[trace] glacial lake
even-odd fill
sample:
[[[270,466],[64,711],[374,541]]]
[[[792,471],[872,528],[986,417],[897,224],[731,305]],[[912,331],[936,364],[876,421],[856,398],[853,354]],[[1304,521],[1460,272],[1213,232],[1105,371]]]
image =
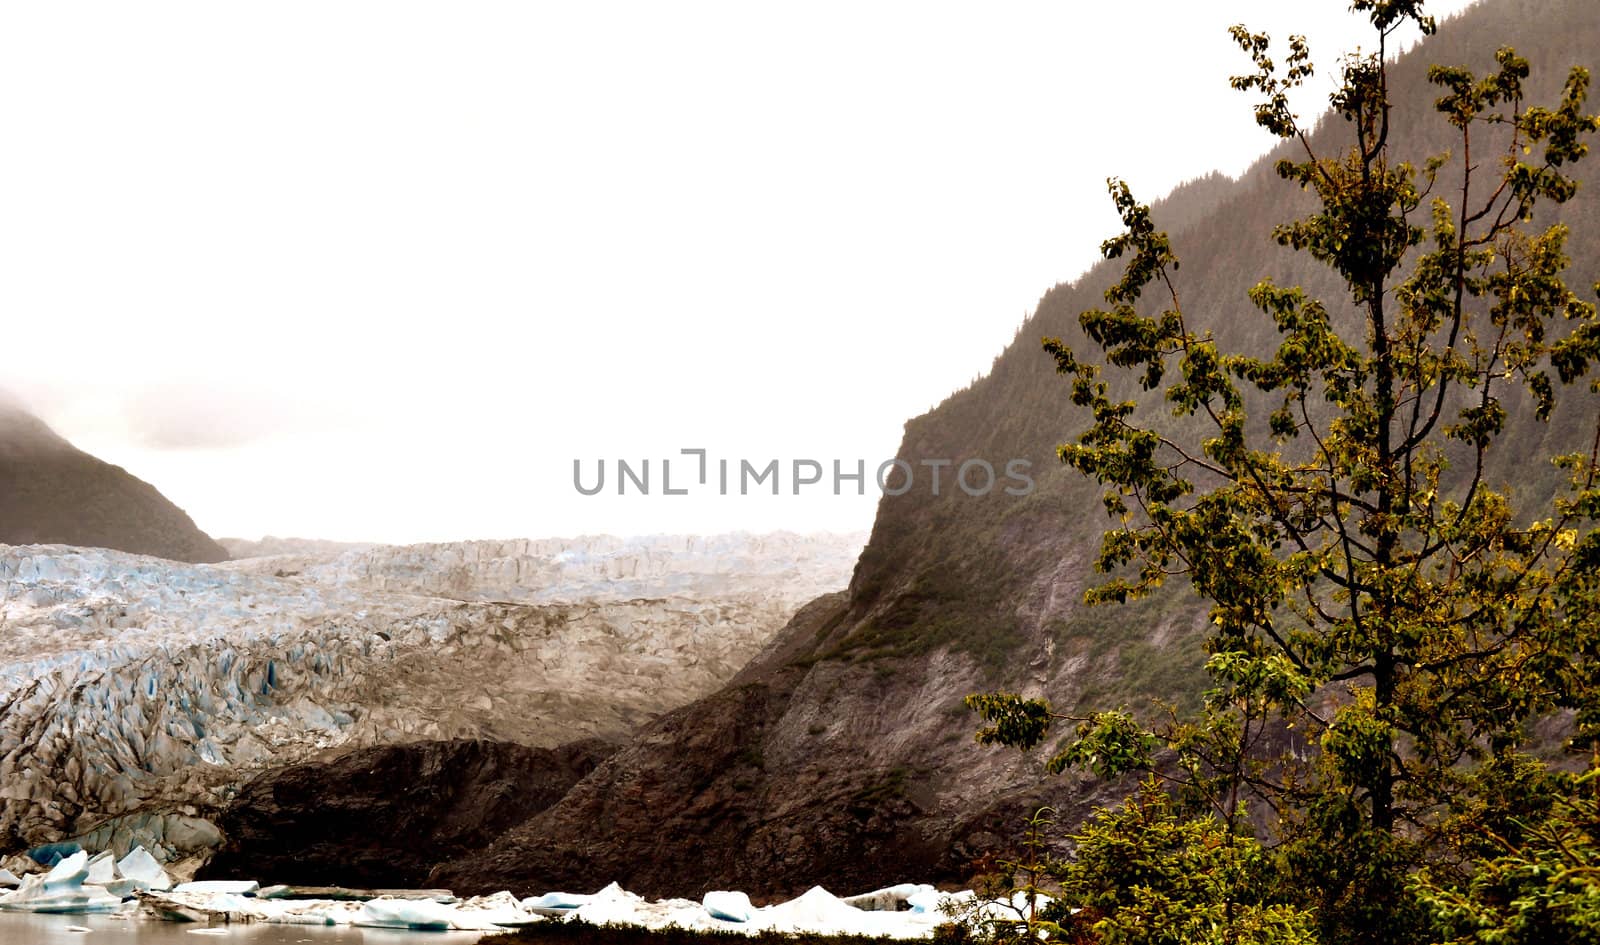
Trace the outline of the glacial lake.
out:
[[[220,945],[474,945],[483,935],[476,932],[417,932],[343,927],[254,924],[219,927],[217,935],[197,925],[144,920],[124,920],[101,916],[0,913],[0,945],[204,945],[211,942]]]

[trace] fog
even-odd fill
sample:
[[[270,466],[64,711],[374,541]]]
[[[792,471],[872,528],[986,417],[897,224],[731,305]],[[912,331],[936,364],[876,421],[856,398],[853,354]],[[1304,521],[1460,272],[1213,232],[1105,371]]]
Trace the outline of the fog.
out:
[[[1281,2],[955,5],[951,4],[424,4],[379,2],[9,4],[0,15],[0,113],[10,142],[0,155],[0,314],[7,354],[0,380],[74,443],[154,483],[213,535],[412,541],[496,536],[870,527],[875,494],[581,496],[572,485],[573,460],[665,458],[696,447],[720,457],[876,464],[895,455],[903,423],[986,371],[1046,289],[1081,273],[1116,226],[1102,181],[1123,175],[1148,199],[1213,168],[1236,175],[1270,144],[1226,79],[1247,64],[1225,34],[1230,23],[1309,34],[1323,64],[1367,36],[1340,0],[1305,11]],[[1316,113],[1332,81],[1320,77],[1300,104]]]

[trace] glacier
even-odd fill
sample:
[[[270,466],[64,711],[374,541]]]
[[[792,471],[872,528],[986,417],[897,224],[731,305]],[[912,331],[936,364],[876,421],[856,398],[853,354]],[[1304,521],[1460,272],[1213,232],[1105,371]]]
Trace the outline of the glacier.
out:
[[[137,847],[181,878],[223,840],[206,812],[219,808],[252,773],[350,748],[427,739],[484,738],[548,748],[587,736],[619,739],[653,717],[716,689],[757,653],[801,604],[847,584],[864,535],[766,535],[609,537],[300,550],[209,565],[193,565],[99,549],[0,545],[0,842],[12,849],[65,842],[125,856]]]

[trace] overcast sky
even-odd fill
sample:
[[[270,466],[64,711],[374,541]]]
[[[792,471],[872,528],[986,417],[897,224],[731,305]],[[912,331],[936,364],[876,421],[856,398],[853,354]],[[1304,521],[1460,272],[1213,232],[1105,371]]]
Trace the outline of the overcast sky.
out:
[[[0,6],[0,313],[4,358],[1,380],[76,444],[154,483],[211,534],[398,541],[579,534],[869,528],[877,496],[834,497],[825,487],[781,496],[660,495],[659,458],[700,447],[715,458],[876,464],[895,455],[903,423],[986,371],[1047,288],[1080,274],[1115,227],[1102,180],[1123,175],[1147,200],[1213,168],[1236,175],[1270,144],[1226,79],[1245,64],[1225,33],[1229,24],[1310,35],[1320,63],[1370,38],[1343,0],[1171,0],[1113,3],[606,3],[204,2],[17,4]],[[655,495],[615,496],[615,459],[653,459]],[[592,481],[598,459],[608,460],[608,493],[585,498],[572,487],[574,458]],[[1303,110],[1319,111],[1332,79],[1321,76]]]

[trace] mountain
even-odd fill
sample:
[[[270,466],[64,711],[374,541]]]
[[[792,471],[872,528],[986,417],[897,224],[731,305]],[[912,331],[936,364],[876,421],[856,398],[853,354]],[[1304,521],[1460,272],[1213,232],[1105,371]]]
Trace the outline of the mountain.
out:
[[[658,720],[575,785],[564,799],[515,828],[488,849],[441,864],[432,880],[464,892],[592,887],[613,880],[644,894],[693,896],[717,887],[780,895],[820,882],[835,888],[867,888],[904,880],[963,880],[999,851],[1035,805],[1050,801],[1067,824],[1120,788],[1072,777],[1044,778],[1039,760],[973,744],[976,721],[960,704],[968,692],[996,688],[1049,696],[1061,710],[1193,700],[1199,691],[1203,608],[1180,588],[1131,607],[1087,608],[1081,602],[1106,518],[1096,486],[1055,463],[1054,448],[1082,426],[1038,341],[1043,335],[1081,341],[1077,313],[1097,306],[1121,267],[1103,264],[1072,284],[1053,287],[988,375],[907,424],[899,457],[914,465],[924,458],[1030,460],[1038,488],[1025,497],[917,489],[884,501],[847,593],[819,599],[800,612],[774,643],[723,690]],[[1246,289],[1267,276],[1338,306],[1342,288],[1320,264],[1275,245],[1270,228],[1307,210],[1304,196],[1273,173],[1274,153],[1237,180],[1203,178],[1154,210],[1158,227],[1169,210],[1186,313],[1230,347],[1267,352],[1276,331],[1246,300]],[[1513,44],[1536,65],[1529,100],[1548,101],[1573,64],[1600,65],[1600,23],[1589,0],[1496,0],[1469,10],[1404,57],[1393,70],[1397,153],[1419,157],[1449,147],[1449,128],[1431,108],[1439,93],[1424,80],[1428,63],[1441,62],[1488,70],[1497,47]],[[1568,409],[1543,427],[1519,418],[1491,458],[1490,477],[1532,500],[1549,495],[1556,475],[1520,462],[1573,444],[1584,419]],[[1582,288],[1600,272],[1600,200],[1592,186],[1560,213],[1573,226],[1571,280]],[[1345,129],[1325,120],[1315,136],[1331,151]]]
[[[230,557],[225,549],[197,528],[192,519],[151,485],[74,447],[32,414],[0,397],[0,544],[65,544],[104,548],[189,562],[218,562]]]

